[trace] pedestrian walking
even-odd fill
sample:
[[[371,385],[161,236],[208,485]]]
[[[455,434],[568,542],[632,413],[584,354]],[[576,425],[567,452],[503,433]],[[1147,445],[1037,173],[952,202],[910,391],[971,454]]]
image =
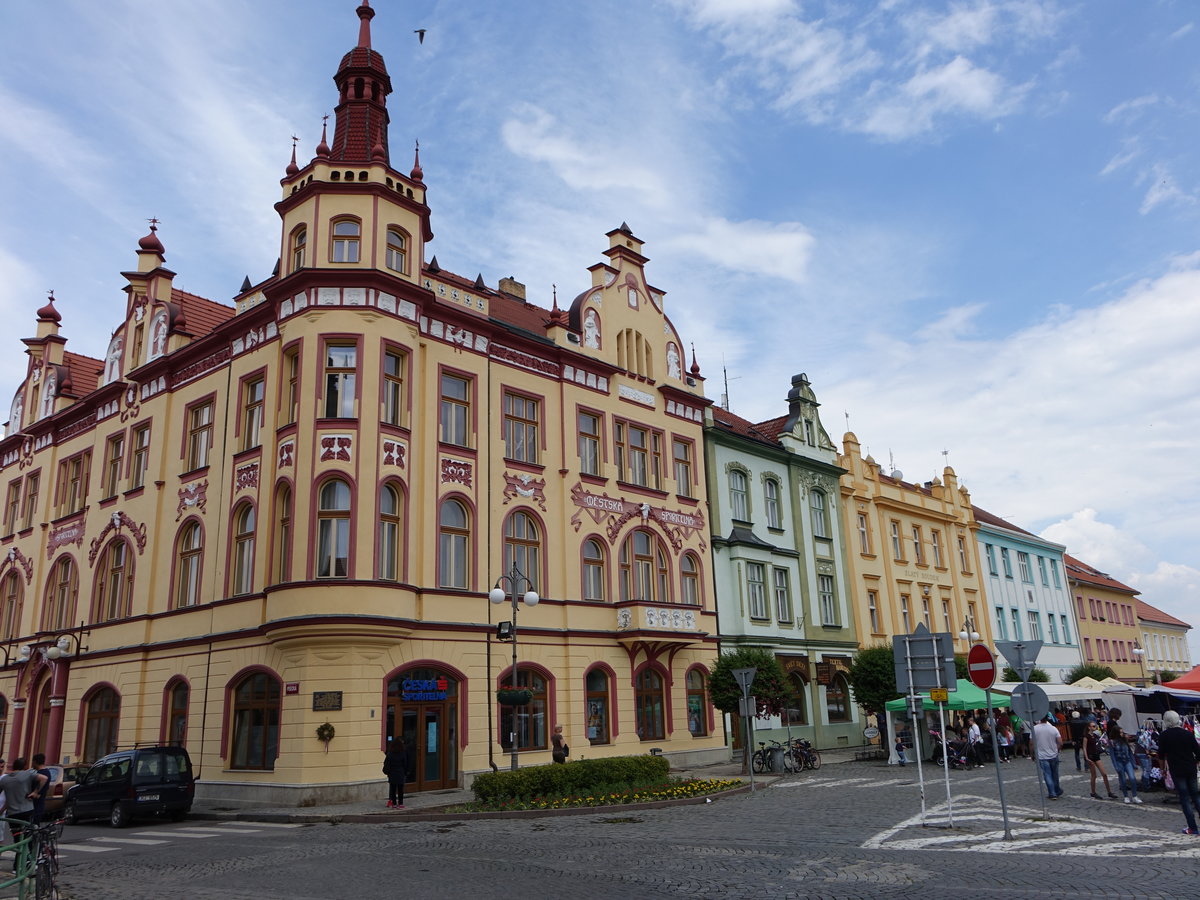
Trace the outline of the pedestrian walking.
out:
[[[1038,723],[1033,730],[1033,740],[1037,761],[1047,788],[1049,799],[1054,800],[1064,795],[1059,778],[1059,755],[1062,745],[1062,738],[1052,715],[1047,715],[1044,720]]]
[[[33,800],[41,786],[46,783],[47,778],[28,766],[25,758],[15,758],[11,772],[0,776],[0,789],[4,792],[6,800],[6,814],[10,822],[14,843],[18,842],[32,823],[34,804]],[[13,871],[17,869],[17,862],[14,858]]]
[[[387,776],[389,788],[389,795],[386,808],[404,809],[404,789],[407,778],[408,766],[408,756],[405,742],[403,736],[388,737],[388,744],[383,765],[383,773]]]
[[[1116,799],[1117,795],[1112,792],[1108,776],[1103,764],[1102,733],[1098,723],[1094,720],[1088,724],[1088,731],[1085,739],[1087,760],[1090,774],[1090,796],[1094,799],[1103,799],[1096,793],[1096,779],[1098,774],[1101,776],[1109,799]]]
[[[1181,718],[1177,712],[1171,710],[1164,713],[1163,722],[1164,729],[1158,737],[1158,747],[1176,790],[1187,825],[1182,833],[1192,835],[1199,834],[1196,815],[1200,810],[1200,784],[1198,784],[1197,765],[1200,761],[1200,746],[1191,732],[1181,726]]]
[[[897,737],[895,744],[895,749],[900,766],[905,766],[907,763],[907,759],[905,750],[905,746],[901,738]]]
[[[1079,710],[1075,709],[1071,713],[1068,726],[1070,736],[1073,746],[1077,771],[1082,772],[1085,753],[1085,745],[1087,734],[1087,725]]]
[[[40,823],[44,816],[46,798],[50,789],[50,784],[53,779],[53,772],[45,766],[45,754],[37,753],[32,756],[32,768],[45,777],[46,781],[37,792],[34,801],[33,815],[31,821],[35,824]]]
[[[555,725],[552,737],[552,759],[554,763],[565,763],[569,756],[569,747],[563,735],[563,725]]]
[[[1109,755],[1117,774],[1124,803],[1143,804],[1137,793],[1137,780],[1134,771],[1134,754],[1131,744],[1131,738],[1125,733],[1120,724],[1122,712],[1119,708],[1113,708],[1108,711],[1108,722],[1106,732],[1109,744]]]

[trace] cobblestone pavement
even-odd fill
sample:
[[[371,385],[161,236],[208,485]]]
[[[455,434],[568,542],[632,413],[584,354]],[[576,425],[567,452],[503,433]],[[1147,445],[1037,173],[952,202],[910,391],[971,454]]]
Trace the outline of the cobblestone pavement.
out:
[[[783,778],[762,790],[701,805],[634,811],[609,810],[570,817],[432,822],[398,820],[382,825],[315,824],[290,829],[243,822],[160,824],[149,831],[164,843],[99,853],[66,850],[62,883],[68,900],[183,900],[307,900],[339,898],[560,896],[571,900],[677,897],[766,898],[984,898],[1081,897],[1192,898],[1200,896],[1200,840],[1180,834],[1184,819],[1176,806],[1162,803],[1162,793],[1147,795],[1143,806],[1087,799],[1087,781],[1073,772],[1064,774],[1065,798],[1048,804],[1050,819],[1044,819],[1032,765],[1003,766],[1013,841],[1004,840],[994,768],[952,773],[952,810],[948,810],[940,772],[927,769],[926,808],[922,815],[916,772],[872,764],[826,766],[817,772]],[[171,835],[197,831],[214,833],[210,840]],[[135,838],[138,828],[101,836]]]

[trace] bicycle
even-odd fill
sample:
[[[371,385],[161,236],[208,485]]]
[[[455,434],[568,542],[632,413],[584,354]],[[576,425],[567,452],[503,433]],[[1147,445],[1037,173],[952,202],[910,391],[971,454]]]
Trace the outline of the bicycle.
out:
[[[774,750],[778,749],[782,750],[783,772],[787,774],[798,772],[800,768],[792,754],[786,746],[778,741],[771,740],[769,748],[766,742],[758,741],[760,749],[754,752],[752,759],[753,771],[757,773],[764,773],[772,771],[771,755]]]
[[[802,769],[813,770],[819,769],[821,765],[820,754],[807,739],[797,738],[792,741],[790,755],[794,758],[797,772]]]
[[[64,820],[58,820],[34,825],[28,829],[30,841],[25,852],[34,858],[33,866],[34,896],[37,900],[58,900],[57,876],[59,871],[58,846],[58,838],[63,834]]]

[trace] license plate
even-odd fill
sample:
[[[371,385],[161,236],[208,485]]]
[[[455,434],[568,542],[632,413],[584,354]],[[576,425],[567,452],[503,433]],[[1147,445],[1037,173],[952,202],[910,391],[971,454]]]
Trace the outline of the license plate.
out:
[[[137,797],[138,802],[151,801],[159,801],[161,795],[157,794],[142,794]]]

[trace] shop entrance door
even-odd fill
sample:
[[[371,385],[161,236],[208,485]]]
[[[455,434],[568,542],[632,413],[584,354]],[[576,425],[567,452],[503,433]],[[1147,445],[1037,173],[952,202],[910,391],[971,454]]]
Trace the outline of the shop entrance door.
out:
[[[457,683],[436,670],[420,669],[410,671],[389,683],[389,701],[385,737],[402,736],[407,750],[408,762],[407,790],[423,791],[458,787],[457,726]]]

